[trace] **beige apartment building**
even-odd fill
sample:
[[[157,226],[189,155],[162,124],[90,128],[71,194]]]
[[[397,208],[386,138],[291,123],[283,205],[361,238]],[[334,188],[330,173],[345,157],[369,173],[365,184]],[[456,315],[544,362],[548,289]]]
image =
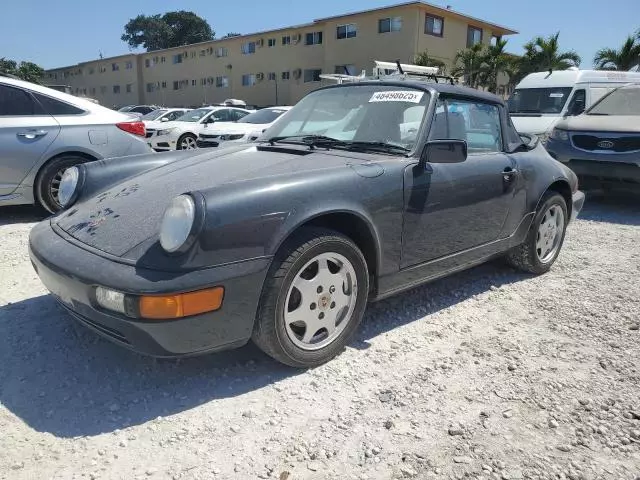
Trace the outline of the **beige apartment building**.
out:
[[[348,73],[356,75],[363,70],[371,71],[374,60],[411,62],[416,54],[428,50],[430,55],[443,61],[451,68],[457,51],[479,42],[488,43],[505,35],[516,34],[514,30],[420,1],[414,1],[396,5],[315,20],[311,23],[151,52],[125,55],[86,62],[73,66],[47,70],[46,83],[69,85],[74,94],[90,97],[109,107],[131,104],[154,104],[166,106],[198,106],[219,103],[228,98],[237,98],[258,106],[295,104],[300,98],[321,85],[320,73]]]

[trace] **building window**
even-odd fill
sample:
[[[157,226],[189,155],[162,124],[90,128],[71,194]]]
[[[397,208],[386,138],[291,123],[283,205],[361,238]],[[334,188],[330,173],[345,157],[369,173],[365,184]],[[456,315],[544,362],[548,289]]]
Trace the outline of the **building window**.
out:
[[[215,51],[215,56],[219,58],[228,56],[228,51],[226,47],[218,47]]]
[[[192,53],[190,54],[191,58],[195,58],[196,56],[196,52],[195,50],[190,52]]]
[[[254,74],[244,74],[242,77],[242,85],[245,86],[252,86],[256,84],[256,75]]]
[[[164,57],[163,55],[160,59],[161,64],[162,63],[165,63],[166,59],[165,55]]]
[[[201,49],[203,50],[200,50],[199,56],[202,57],[206,56],[206,49]]]
[[[107,90],[107,87],[105,86],[101,86],[100,89],[100,93],[102,94],[106,94]]]
[[[346,64],[348,65],[337,65],[335,68],[335,73],[338,74],[343,74],[355,76],[356,74],[356,69],[355,65],[351,64]]]
[[[282,37],[282,44],[283,46],[292,44],[291,43],[291,36],[289,35],[287,35]]]
[[[148,57],[146,60],[145,58],[144,64],[145,62],[145,67],[148,68],[150,67],[150,60]]]
[[[248,55],[249,54],[254,54],[256,50],[256,43],[254,42],[249,42],[242,44],[241,49],[242,54]]]
[[[173,64],[177,64],[182,63],[183,59],[183,55],[181,54],[175,54],[177,55],[173,55]]]
[[[227,76],[217,76],[215,80],[217,89],[218,88],[227,88],[229,85],[229,80]]]
[[[425,24],[425,34],[441,37],[443,36],[444,24],[444,18],[433,15],[427,14]]]
[[[129,70],[133,68],[133,62],[131,61],[126,61],[125,66],[126,69]]]
[[[276,40],[275,38],[271,38],[269,39],[268,40],[268,47],[275,47],[276,45]]]
[[[173,90],[180,90],[185,88],[189,85],[189,81],[187,80],[181,80],[179,81],[174,81],[173,84]]]
[[[192,79],[191,82],[191,86],[197,86],[197,81],[196,79]]]
[[[475,27],[469,25],[467,35],[467,47],[470,47],[474,45],[482,42],[483,34],[482,29]]]
[[[283,80],[289,80],[290,78],[290,72],[288,71],[284,71],[283,73],[282,71],[281,78]]]
[[[96,89],[94,86],[92,89],[91,87],[91,91],[90,89],[92,95],[95,95],[96,93]]]
[[[167,85],[167,82],[165,81],[163,81],[161,85],[163,89],[166,89]]]
[[[132,84],[127,84],[126,87],[126,93],[131,93],[132,91]]]
[[[91,75],[95,73],[95,69],[92,67],[90,67],[89,70],[89,74]]]
[[[155,84],[153,83],[147,83],[146,86],[146,92],[148,93],[152,93],[155,89]]]
[[[113,93],[115,94],[119,94],[120,92],[120,85],[114,85],[113,88]]]
[[[111,65],[112,67],[112,71],[118,71],[119,69],[119,65],[117,63],[113,63]]]
[[[356,24],[349,24],[345,25],[341,25],[337,27],[337,39],[355,38],[357,35],[357,28]]]
[[[384,18],[379,20],[379,33],[383,33],[396,32],[401,31],[402,27],[402,17],[391,17],[389,18]]]
[[[317,82],[319,82],[322,71],[321,69],[305,69],[304,72],[304,83]]]
[[[276,79],[276,74],[275,72],[271,72],[269,73],[268,74],[268,81],[275,81]]]
[[[99,69],[100,73],[104,73],[106,72],[106,68],[103,64],[103,66],[100,66]]]
[[[305,44],[308,45],[317,45],[322,44],[322,42],[323,32],[318,32],[306,33]]]

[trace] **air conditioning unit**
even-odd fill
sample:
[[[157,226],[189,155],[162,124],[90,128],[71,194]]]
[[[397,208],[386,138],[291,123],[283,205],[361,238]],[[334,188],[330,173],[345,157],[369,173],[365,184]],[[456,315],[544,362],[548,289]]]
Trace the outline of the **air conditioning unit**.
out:
[[[263,81],[264,79],[264,73],[259,73],[255,75],[257,76],[256,77],[258,81]]]
[[[300,78],[302,74],[302,70],[300,68],[293,70],[293,75],[296,80]]]
[[[300,42],[302,38],[301,34],[297,34],[292,36],[292,43],[295,44],[299,43]]]

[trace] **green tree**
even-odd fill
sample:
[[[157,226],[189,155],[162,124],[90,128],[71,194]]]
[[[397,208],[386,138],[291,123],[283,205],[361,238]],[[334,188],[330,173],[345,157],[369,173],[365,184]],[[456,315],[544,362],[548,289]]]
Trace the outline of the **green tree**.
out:
[[[626,40],[619,49],[605,48],[598,50],[594,58],[594,68],[601,70],[614,70],[627,71],[640,63],[640,31],[634,36],[628,36]]]
[[[439,67],[439,74],[446,75],[447,69],[446,63],[436,58],[430,56],[428,49],[415,56],[413,63],[418,66],[435,67]]]
[[[38,83],[40,82],[44,75],[44,69],[35,63],[29,62],[18,62],[4,58],[0,58],[0,73],[12,75],[29,82]]]
[[[1,58],[0,59],[0,73],[2,73],[12,75],[16,75],[17,73],[17,66],[18,68],[17,62],[13,60],[9,60],[3,57]]]
[[[132,48],[142,47],[150,51],[197,43],[215,39],[215,33],[206,20],[189,11],[174,11],[159,15],[139,15],[128,22],[124,28],[124,33],[120,38]]]
[[[464,77],[466,84],[472,88],[478,88],[483,80],[485,73],[483,66],[485,59],[485,47],[481,42],[468,48],[460,50],[456,53],[454,60],[454,67],[451,74],[455,77]]]
[[[565,52],[560,50],[559,41],[559,31],[546,38],[540,36],[536,37],[524,45],[525,52],[522,58],[521,67],[522,71],[528,73],[551,70],[565,70],[571,67],[578,67],[581,62],[581,58],[575,51],[571,50]]]
[[[512,74],[512,64],[511,55],[504,51],[508,40],[498,39],[495,45],[489,45],[484,52],[484,59],[482,57],[480,81],[482,85],[486,87],[491,93],[496,93],[498,88],[498,81],[501,74]]]

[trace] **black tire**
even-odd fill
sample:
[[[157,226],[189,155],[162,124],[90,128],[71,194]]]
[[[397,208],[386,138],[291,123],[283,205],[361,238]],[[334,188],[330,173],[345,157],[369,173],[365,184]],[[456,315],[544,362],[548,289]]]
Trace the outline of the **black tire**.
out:
[[[187,138],[191,138],[195,141],[194,142],[198,139],[197,138],[196,136],[190,133],[186,133],[179,137],[178,141],[176,145],[176,150],[183,150],[182,145],[183,140]]]
[[[322,228],[309,227],[302,229],[283,245],[276,255],[267,275],[260,299],[252,337],[253,342],[267,354],[283,364],[299,368],[308,368],[320,365],[332,359],[341,352],[361,322],[368,301],[369,281],[368,268],[364,257],[359,249],[351,239],[335,231]],[[284,317],[284,311],[287,294],[290,286],[302,267],[318,255],[329,252],[336,253],[345,257],[354,267],[357,283],[356,287],[357,295],[353,311],[350,317],[342,320],[347,323],[339,335],[329,344],[317,350],[306,350],[294,344],[287,334]]]
[[[569,220],[566,202],[562,195],[553,191],[548,191],[542,198],[531,226],[524,243],[512,249],[507,255],[507,260],[509,264],[516,268],[525,272],[536,274],[543,274],[549,271],[551,267],[556,260],[562,248]],[[564,225],[561,234],[559,245],[553,256],[545,262],[541,261],[536,250],[536,245],[539,226],[546,212],[553,206],[560,206],[564,215]]]
[[[62,209],[57,197],[57,183],[65,170],[71,167],[88,161],[87,158],[75,155],[62,155],[51,160],[40,170],[37,176],[35,184],[35,191],[37,202],[50,213],[55,213]]]

